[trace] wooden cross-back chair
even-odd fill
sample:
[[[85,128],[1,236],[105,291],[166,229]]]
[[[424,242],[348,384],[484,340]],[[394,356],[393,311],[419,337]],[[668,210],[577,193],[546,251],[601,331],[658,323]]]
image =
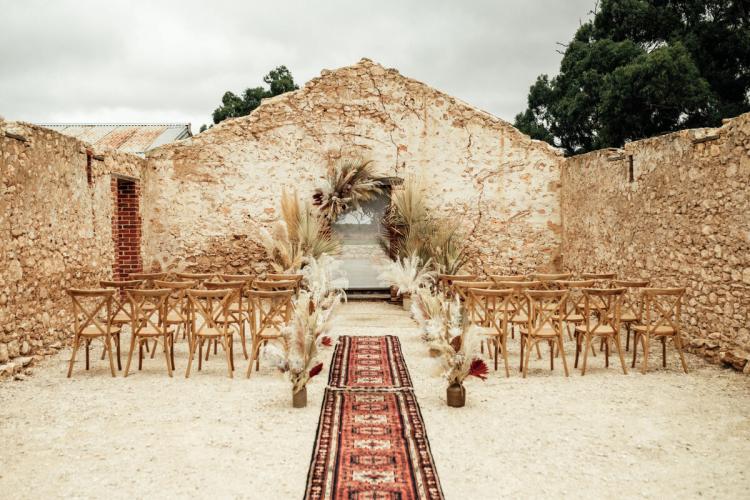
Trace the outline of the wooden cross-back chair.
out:
[[[281,338],[281,329],[290,322],[293,309],[294,288],[286,290],[250,290],[248,294],[251,304],[252,320],[251,324],[252,342],[250,361],[247,372],[247,378],[251,376],[254,360],[256,372],[259,369],[259,353],[261,346],[266,344],[270,341]]]
[[[550,273],[546,274],[540,273],[535,273],[530,275],[531,280],[540,282],[540,289],[545,290],[554,290],[559,288],[558,281],[568,280],[572,277],[572,273]]]
[[[494,281],[470,281],[456,280],[452,282],[452,291],[454,297],[458,296],[461,301],[466,303],[469,298],[469,289],[473,288],[486,289],[492,288],[494,285]]]
[[[609,349],[610,341],[614,341],[624,374],[627,374],[620,336],[620,322],[623,298],[626,290],[622,288],[611,288],[605,289],[585,288],[582,290],[584,297],[584,316],[585,320],[582,324],[575,327],[576,339],[576,354],[574,366],[578,367],[579,354],[585,342],[581,376],[586,374],[588,353],[593,345],[592,340],[597,337],[605,342],[605,367],[609,367]],[[594,303],[600,308],[599,304],[605,305],[600,314],[595,315]]]
[[[171,290],[167,289],[149,289],[147,290],[126,290],[127,295],[130,301],[132,313],[131,332],[131,341],[124,376],[128,376],[136,343],[138,344],[139,353],[138,370],[142,369],[144,346],[148,346],[148,341],[155,340],[153,350],[161,341],[167,366],[167,373],[171,378],[174,367],[174,354],[173,349],[174,337],[169,328],[163,321],[166,316],[166,306]]]
[[[559,289],[569,291],[566,301],[566,306],[563,312],[562,320],[569,337],[572,341],[575,326],[583,323],[585,318],[584,314],[584,295],[582,291],[585,288],[591,288],[595,285],[593,280],[559,280],[558,285]],[[573,324],[573,329],[570,328]]]
[[[526,326],[521,328],[521,350],[522,372],[524,379],[527,374],[530,361],[531,348],[542,342],[548,342],[550,349],[550,369],[554,370],[555,345],[563,362],[565,377],[569,376],[567,362],[563,343],[562,318],[568,291],[564,290],[526,290],[525,294],[529,301],[529,316]]]
[[[152,272],[150,273],[132,273],[128,276],[130,280],[136,280],[141,281],[140,287],[144,289],[150,289],[154,288],[154,281],[159,280],[163,280],[166,276],[166,272]]]
[[[603,272],[601,273],[581,273],[581,279],[586,280],[594,280],[597,288],[608,288],[611,281],[617,278],[617,273],[609,272]]]
[[[216,311],[216,320],[220,323],[236,327],[241,343],[244,358],[248,360],[248,354],[246,344],[246,322],[250,321],[249,301],[247,295],[247,289],[248,281],[228,281],[220,283],[206,282],[205,285],[208,290],[227,289],[231,290],[226,311]],[[215,354],[218,339],[214,339],[214,344]],[[208,350],[206,354],[206,359],[208,359]]]
[[[191,323],[188,299],[187,296],[187,290],[196,286],[196,282],[184,281],[165,281],[155,280],[154,285],[160,289],[169,289],[170,293],[166,303],[166,311],[162,321],[166,326],[175,328],[174,334],[176,339],[181,329],[184,338],[190,338],[190,331]]]
[[[492,274],[488,275],[489,280],[490,280],[498,284],[499,288],[502,288],[502,283],[509,282],[520,282],[526,280],[526,275],[495,275]]]
[[[532,290],[540,287],[541,283],[537,281],[518,281],[516,282],[504,282],[502,287],[513,289],[514,293],[509,304],[510,311],[513,313],[510,318],[511,330],[511,338],[514,338],[514,334],[515,326],[522,326],[528,322],[529,312],[530,308],[528,298],[524,292],[527,290]]]
[[[265,277],[265,281],[293,281],[296,283],[295,287],[295,291],[299,291],[304,275],[300,273],[267,273]]]
[[[256,280],[252,283],[252,287],[257,290],[275,291],[286,290],[292,290],[295,294],[298,289],[298,282],[294,280]]]
[[[202,370],[202,351],[204,342],[209,343],[206,347],[210,349],[211,340],[221,344],[224,350],[227,364],[228,376],[233,379],[233,336],[228,322],[219,320],[223,317],[227,317],[229,313],[229,305],[235,290],[227,288],[210,290],[189,289],[187,293],[190,306],[190,315],[192,323],[192,336],[190,344],[189,357],[185,377],[189,379],[192,363],[198,348],[198,370]]]
[[[649,280],[612,280],[612,286],[616,288],[625,288],[626,290],[623,300],[621,317],[620,321],[626,328],[626,337],[625,350],[629,351],[631,328],[631,324],[642,322],[643,310],[643,296],[640,291],[649,285]]]
[[[476,281],[478,276],[474,274],[459,275],[443,274],[438,273],[437,278],[437,291],[445,296],[449,296],[452,290],[453,281]]]
[[[652,337],[660,339],[662,343],[662,366],[666,368],[666,339],[672,338],[679,355],[682,367],[685,373],[689,372],[684,358],[680,324],[680,318],[682,301],[686,288],[643,288],[644,311],[641,324],[635,324],[632,328],[635,333],[633,358],[632,367],[635,368],[639,339],[641,343],[643,351],[642,373],[647,372],[650,341]]]
[[[115,289],[117,293],[114,294],[112,298],[111,323],[115,327],[113,337],[116,343],[117,362],[118,370],[122,370],[121,359],[121,332],[123,325],[132,323],[132,316],[129,301],[126,294],[126,289],[136,289],[140,287],[142,282],[138,280],[116,281],[108,281],[104,280],[100,282],[100,287],[110,289]],[[105,358],[105,350],[102,351],[101,359]]]
[[[503,289],[499,290],[484,288],[468,288],[468,301],[471,321],[476,327],[481,328],[488,341],[490,354],[494,353],[493,357],[495,370],[498,370],[498,354],[502,353],[505,369],[506,377],[509,377],[509,367],[507,345],[507,338],[509,321],[512,313],[510,305],[514,293],[514,289]]]
[[[209,281],[215,277],[215,274],[211,273],[200,273],[180,272],[175,273],[176,280],[180,281],[184,281],[195,282],[197,287],[202,287],[205,282]]]
[[[74,321],[73,327],[74,331],[73,349],[69,364],[67,378],[71,377],[77,352],[82,342],[84,343],[86,352],[86,370],[89,370],[89,348],[92,341],[96,339],[102,340],[104,345],[104,351],[108,354],[111,374],[114,378],[115,371],[112,353],[112,334],[115,330],[119,336],[119,327],[114,327],[111,322],[113,298],[117,290],[112,289],[68,289],[67,293],[71,297]]]

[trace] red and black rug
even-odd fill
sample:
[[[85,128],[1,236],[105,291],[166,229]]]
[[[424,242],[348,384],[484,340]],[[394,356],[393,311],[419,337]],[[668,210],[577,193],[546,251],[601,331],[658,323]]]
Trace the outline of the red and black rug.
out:
[[[345,500],[406,500],[415,499],[442,500],[443,495],[424,428],[424,422],[415,397],[397,337],[355,337],[341,336],[334,353],[329,381],[330,387],[325,391],[315,446],[308,476],[306,498],[311,500],[328,499]]]

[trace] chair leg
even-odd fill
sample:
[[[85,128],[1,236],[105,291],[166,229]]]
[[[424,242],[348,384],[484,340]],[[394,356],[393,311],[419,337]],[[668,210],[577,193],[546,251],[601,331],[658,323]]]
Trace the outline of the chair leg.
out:
[[[625,350],[627,351],[629,350],[630,338],[630,323],[627,323],[626,326],[626,345]]]
[[[124,377],[128,376],[131,363],[135,347],[136,337],[135,335],[132,335],[131,338],[130,346],[125,370]]]
[[[507,331],[506,333],[502,339],[502,351],[504,360],[504,364],[505,368],[506,378],[509,378],[509,364],[507,346]]]
[[[90,363],[89,359],[90,355],[90,339],[86,338],[84,342],[85,342],[85,368],[87,372],[90,368]]]
[[[605,367],[608,368],[609,366],[609,338],[607,337],[602,337],[605,347]]]
[[[525,338],[522,332],[520,335],[520,357],[519,368],[519,372],[523,371],[524,364],[525,342]]]
[[[554,351],[555,353],[554,345],[552,341],[549,341],[548,343],[550,350],[550,371],[554,370]]]
[[[176,331],[175,333],[169,334],[169,339],[170,345],[169,347],[171,362],[173,372],[175,370],[174,349],[175,339],[175,335],[177,335]]]
[[[223,348],[225,352],[227,364],[229,378],[233,378],[233,363],[231,357],[230,350],[231,352],[231,346],[227,343],[230,337],[226,336],[222,336],[221,339]]]
[[[197,343],[196,339],[191,338],[189,341],[189,355],[188,362],[185,375],[185,378],[189,378],[190,373],[193,360]]]
[[[678,352],[684,372],[687,374],[688,370],[686,362],[684,357],[681,338],[678,331],[674,337],[674,342]]]
[[[581,375],[584,376],[586,372],[587,365],[587,361],[588,353],[592,345],[591,338],[591,334],[585,333],[585,345],[583,357],[583,362]]]
[[[202,353],[204,340],[203,338],[199,338],[198,340],[197,338],[198,344],[199,355],[198,358],[198,371],[201,371],[202,367],[202,360],[203,358]]]
[[[107,339],[105,336],[105,350],[108,356],[112,377],[115,377],[116,375],[114,366],[114,362],[112,352],[112,341],[111,337]]]
[[[643,346],[643,350],[642,373],[646,373],[648,369],[648,361],[650,346],[650,340],[648,335],[642,335]]]
[[[138,371],[142,370],[143,352],[144,343],[144,339],[140,339],[139,342],[139,358]],[[147,339],[145,341],[146,347],[147,353],[148,351],[148,343]]]
[[[245,325],[245,321],[243,318],[240,323],[240,338],[242,345],[243,354],[245,359],[247,360],[249,358],[246,346]]]
[[[574,368],[578,368],[579,355],[581,350],[580,340],[580,336],[576,331],[575,336],[576,348],[574,364]]]
[[[494,368],[496,372],[498,368],[498,358],[499,344],[498,339],[495,339],[494,344]]]
[[[530,360],[530,354],[532,349],[531,340],[530,336],[526,335],[527,343],[525,351],[525,360],[521,360],[523,364],[522,377],[526,379],[528,367]]]
[[[254,359],[255,353],[255,339],[251,337],[251,348],[250,352],[248,368],[247,370],[246,377],[249,378],[251,377]]]
[[[542,359],[541,352],[539,346],[539,342],[537,342],[533,345],[535,345],[537,354],[537,359]]]
[[[164,343],[164,354],[168,372],[170,378],[173,376],[172,371],[172,363],[169,346],[169,342],[167,338],[168,334],[164,334],[162,338]]]
[[[116,336],[116,345],[117,361],[118,371],[122,371],[121,356],[121,335],[119,332]]]
[[[620,359],[622,368],[625,375],[627,375],[627,372],[626,365],[622,348],[621,344],[621,340],[619,334],[614,337],[614,339],[615,345]]]
[[[70,361],[69,362],[69,367],[67,375],[68,379],[72,376],[72,372],[76,356],[77,351],[79,347],[79,341],[80,337],[77,335],[75,335],[73,345],[73,349]]]
[[[663,368],[666,368],[666,337],[662,337],[661,339],[662,343],[662,364]]]
[[[565,375],[567,378],[569,375],[569,371],[567,363],[567,359],[564,350],[564,343],[562,334],[561,332],[558,338],[559,350],[560,357],[562,358]]]
[[[637,357],[638,343],[640,336],[639,332],[635,331],[633,333],[633,357],[632,361],[631,368],[635,369]]]

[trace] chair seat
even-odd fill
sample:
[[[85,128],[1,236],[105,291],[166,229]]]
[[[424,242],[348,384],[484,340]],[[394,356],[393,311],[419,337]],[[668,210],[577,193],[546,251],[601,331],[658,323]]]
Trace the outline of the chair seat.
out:
[[[81,336],[90,337],[104,336],[105,334],[99,328],[94,325],[88,325],[82,330],[80,334]],[[115,335],[120,333],[120,327],[111,326],[110,329],[110,334]],[[106,324],[102,326],[106,329]]]
[[[183,323],[187,321],[187,314],[181,316],[178,312],[174,311],[170,311],[167,315],[165,322],[168,324],[179,324]]]
[[[589,323],[589,329],[593,330],[592,334],[596,336],[603,335],[614,335],[615,331],[611,326],[607,325],[598,325],[595,323]],[[575,331],[579,333],[586,333],[587,329],[586,325],[580,325],[575,327]]]
[[[631,322],[638,321],[638,317],[632,312],[630,311],[626,311],[621,314],[620,322]]]
[[[520,313],[515,315],[510,319],[511,323],[526,323],[528,322],[528,318],[527,314],[523,313]]]
[[[125,311],[120,311],[112,318],[112,323],[117,324],[130,323],[131,321],[131,317],[129,313]]]
[[[282,335],[281,331],[277,328],[272,327],[268,327],[261,331],[256,334],[259,338],[264,339],[276,339],[281,337]]]
[[[496,328],[492,327],[488,327],[484,326],[474,325],[473,327],[476,332],[480,335],[487,336],[497,336],[500,334],[499,333]]]
[[[136,332],[138,336],[147,337],[156,337],[164,335],[164,331],[160,331],[155,328],[151,326],[145,326]]]
[[[559,335],[557,331],[550,326],[546,325],[541,328],[533,332],[532,337],[540,337],[547,338],[556,337]],[[522,335],[528,335],[528,328],[522,327],[520,330]]]
[[[584,322],[584,318],[583,315],[575,313],[571,313],[567,317],[563,316],[562,320],[572,323]],[[555,320],[559,320],[560,316],[555,314],[552,318]]]
[[[230,310],[230,314],[224,315],[226,314],[221,313],[216,316],[216,322],[221,323],[238,323],[242,320],[238,310],[234,314]]]
[[[670,326],[664,325],[660,325],[650,331],[650,333],[655,335],[662,336],[671,336],[675,335],[675,330]],[[631,328],[635,331],[641,333],[645,333],[649,332],[649,327],[645,325],[635,325]]]
[[[220,337],[224,335],[223,331],[215,328],[209,327],[205,327],[200,330],[195,334],[200,337]]]

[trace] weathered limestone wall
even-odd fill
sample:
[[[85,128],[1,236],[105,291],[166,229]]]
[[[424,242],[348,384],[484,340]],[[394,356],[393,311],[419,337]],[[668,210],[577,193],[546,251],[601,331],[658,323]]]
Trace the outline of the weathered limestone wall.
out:
[[[150,153],[145,195],[156,203],[144,222],[144,266],[150,267],[257,272],[264,270],[263,254],[257,243],[258,228],[278,219],[278,197],[283,187],[296,188],[301,196],[311,197],[315,186],[330,164],[346,154],[372,158],[383,175],[404,178],[414,172],[426,180],[433,208],[451,216],[460,216],[474,253],[473,267],[490,272],[523,272],[556,265],[560,239],[559,176],[560,152],[544,143],[531,140],[505,122],[392,70],[364,59],[356,65],[322,73],[299,90],[267,101],[247,117],[229,120],[194,138],[165,146]]]
[[[563,217],[562,260],[564,268],[579,271],[615,271],[623,278],[651,278],[653,286],[687,286],[682,321],[693,350],[750,372],[750,277],[750,113],[727,122],[721,129],[688,130],[627,144],[623,151],[606,150],[569,158],[563,165],[561,202]],[[633,157],[634,182],[629,182],[629,155]],[[694,144],[696,138],[710,139]]]
[[[134,156],[115,152],[95,152],[91,162],[91,184],[88,179],[86,145],[80,141],[41,127],[0,120],[0,257],[0,376],[17,371],[31,360],[31,356],[54,353],[72,335],[69,299],[65,293],[65,288],[97,286],[99,280],[111,277],[114,257],[111,216],[113,212],[110,172],[140,177],[146,161]]]

